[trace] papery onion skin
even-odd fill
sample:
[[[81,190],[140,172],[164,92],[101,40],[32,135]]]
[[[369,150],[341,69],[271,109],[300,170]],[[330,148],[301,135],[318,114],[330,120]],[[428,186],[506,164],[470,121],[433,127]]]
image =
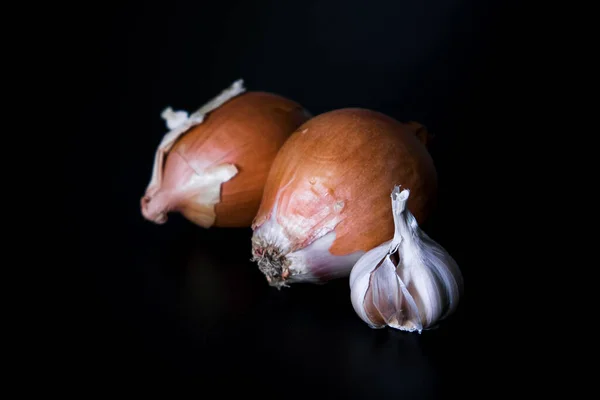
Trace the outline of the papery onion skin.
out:
[[[393,237],[394,227],[389,194],[395,185],[410,188],[412,195],[407,205],[419,223],[423,223],[432,211],[437,190],[437,176],[435,166],[424,142],[428,137],[426,129],[419,123],[402,123],[377,111],[357,108],[348,108],[332,111],[316,116],[300,126],[282,147],[274,161],[266,183],[261,204],[253,224],[253,257],[272,286],[280,286],[298,281],[324,281],[349,275],[353,263],[365,252]],[[329,248],[310,266],[294,265],[293,255],[323,237],[335,234],[335,239]],[[343,256],[349,257],[346,263],[337,262],[333,272],[326,264],[336,264],[330,260]],[[274,270],[268,265],[277,260]]]
[[[203,227],[249,227],[259,207],[266,179],[272,163],[279,149],[296,128],[311,117],[310,113],[296,102],[275,94],[262,92],[246,92],[231,99],[208,114],[203,122],[191,128],[179,138],[169,152],[165,161],[160,189],[146,194],[141,201],[142,212],[145,218],[157,223],[164,223],[168,212],[179,212],[192,222]],[[204,204],[198,199],[202,194],[192,194],[190,184],[192,177],[199,181],[213,174],[224,172],[218,168],[233,168],[232,177],[220,185],[220,199],[215,205]]]

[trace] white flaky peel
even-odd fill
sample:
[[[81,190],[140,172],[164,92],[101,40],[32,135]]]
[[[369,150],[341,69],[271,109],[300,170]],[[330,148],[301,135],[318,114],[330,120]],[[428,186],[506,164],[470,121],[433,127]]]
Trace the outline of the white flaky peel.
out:
[[[260,269],[265,275],[270,285],[280,288],[295,283],[306,283],[321,284],[331,279],[348,276],[353,265],[366,252],[358,251],[345,255],[337,255],[331,254],[330,249],[336,239],[335,224],[340,221],[331,218],[330,214],[325,211],[323,220],[319,220],[320,230],[315,235],[316,239],[306,246],[298,249],[292,249],[292,243],[289,235],[277,219],[280,198],[282,191],[292,183],[293,179],[280,189],[269,217],[262,225],[253,231],[253,261],[257,261]],[[305,229],[307,228],[298,224],[287,224],[293,229]],[[300,224],[303,219],[299,219]]]
[[[169,132],[165,134],[156,150],[153,165],[151,178],[142,201],[142,212],[145,217],[158,223],[166,222],[166,212],[163,199],[174,195],[161,190],[163,183],[163,168],[166,158],[176,141],[193,127],[202,123],[207,115],[231,99],[245,92],[243,80],[239,79],[189,116],[187,111],[174,111],[170,106],[162,111],[161,116],[166,122]],[[188,180],[185,186],[179,189],[180,195],[194,201],[195,206],[182,209],[184,215],[199,225],[207,228],[213,225],[216,218],[215,205],[220,201],[221,185],[234,177],[238,172],[237,166],[230,164],[222,164],[206,170],[196,171]]]
[[[360,258],[354,266],[350,275],[351,300],[355,311],[371,328],[382,328],[386,326],[405,331],[419,331],[434,327],[437,323],[455,311],[463,286],[462,274],[455,261],[448,252],[421,230],[415,218],[405,205],[411,192],[407,189],[400,191],[400,187],[396,186],[391,193],[395,231],[393,239],[382,244],[369,251]]]
[[[214,224],[216,219],[215,206],[221,199],[221,185],[231,179],[238,173],[238,169],[234,165],[228,164],[221,164],[204,170],[202,174],[196,174],[192,176],[184,187],[180,189],[182,193],[188,200],[183,204],[193,204],[193,207],[189,207],[181,206],[180,212],[188,219],[200,226],[208,228]]]
[[[164,163],[164,159],[179,137],[193,127],[203,122],[207,114],[216,109],[234,97],[246,91],[242,78],[233,83],[230,87],[224,90],[217,96],[212,99],[189,116],[186,111],[175,111],[170,107],[166,108],[160,115],[166,122],[169,132],[165,134],[156,151],[153,166],[151,179],[146,190],[146,195],[151,196],[160,189],[162,178],[162,168]]]

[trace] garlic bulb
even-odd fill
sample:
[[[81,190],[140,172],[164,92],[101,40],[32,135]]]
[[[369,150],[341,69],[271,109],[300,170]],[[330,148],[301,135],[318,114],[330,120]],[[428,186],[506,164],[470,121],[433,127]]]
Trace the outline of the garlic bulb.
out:
[[[406,206],[410,191],[396,186],[392,192],[392,205],[395,230],[393,239],[374,248],[361,257],[353,268],[350,277],[351,299],[354,310],[371,328],[382,328],[386,326],[405,331],[420,331],[433,327],[436,323],[450,315],[456,309],[463,286],[462,274],[454,259],[438,244],[419,228],[417,221]]]
[[[424,221],[430,213],[437,188],[436,170],[425,145],[426,129],[418,123],[402,123],[381,113],[371,110],[348,108],[328,112],[312,118],[297,129],[281,148],[274,161],[266,183],[261,204],[253,224],[252,252],[254,260],[272,286],[281,287],[297,282],[323,283],[336,278],[347,277],[356,261],[367,251],[393,237],[394,228],[389,195],[395,183],[402,182],[415,193],[407,205],[419,221]]]
[[[159,224],[166,222],[168,212],[179,212],[190,221],[202,227],[249,227],[258,209],[269,170],[278,150],[293,131],[310,117],[309,113],[297,103],[274,94],[259,92],[246,92],[242,80],[238,80],[194,113],[188,116],[187,112],[166,108],[162,114],[170,131],[165,135],[156,151],[151,180],[141,201],[141,210],[144,218]]]

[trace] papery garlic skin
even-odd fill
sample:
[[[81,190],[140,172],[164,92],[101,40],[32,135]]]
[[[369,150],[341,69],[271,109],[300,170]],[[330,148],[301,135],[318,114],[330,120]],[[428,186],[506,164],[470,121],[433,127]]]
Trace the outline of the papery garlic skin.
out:
[[[386,326],[405,331],[421,331],[432,327],[455,311],[463,288],[463,280],[461,272],[457,264],[447,251],[420,229],[416,220],[405,206],[411,192],[406,189],[401,191],[397,185],[392,192],[392,205],[395,228],[394,238],[369,251],[357,261],[350,274],[351,301],[356,314],[372,328],[382,328]]]

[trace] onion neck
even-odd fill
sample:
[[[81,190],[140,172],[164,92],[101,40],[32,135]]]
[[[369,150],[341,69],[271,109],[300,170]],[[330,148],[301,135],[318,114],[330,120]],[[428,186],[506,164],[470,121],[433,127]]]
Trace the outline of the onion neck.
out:
[[[414,121],[410,121],[407,125],[420,142],[428,149],[431,143],[434,138],[432,134],[428,130],[425,126],[418,122]]]

